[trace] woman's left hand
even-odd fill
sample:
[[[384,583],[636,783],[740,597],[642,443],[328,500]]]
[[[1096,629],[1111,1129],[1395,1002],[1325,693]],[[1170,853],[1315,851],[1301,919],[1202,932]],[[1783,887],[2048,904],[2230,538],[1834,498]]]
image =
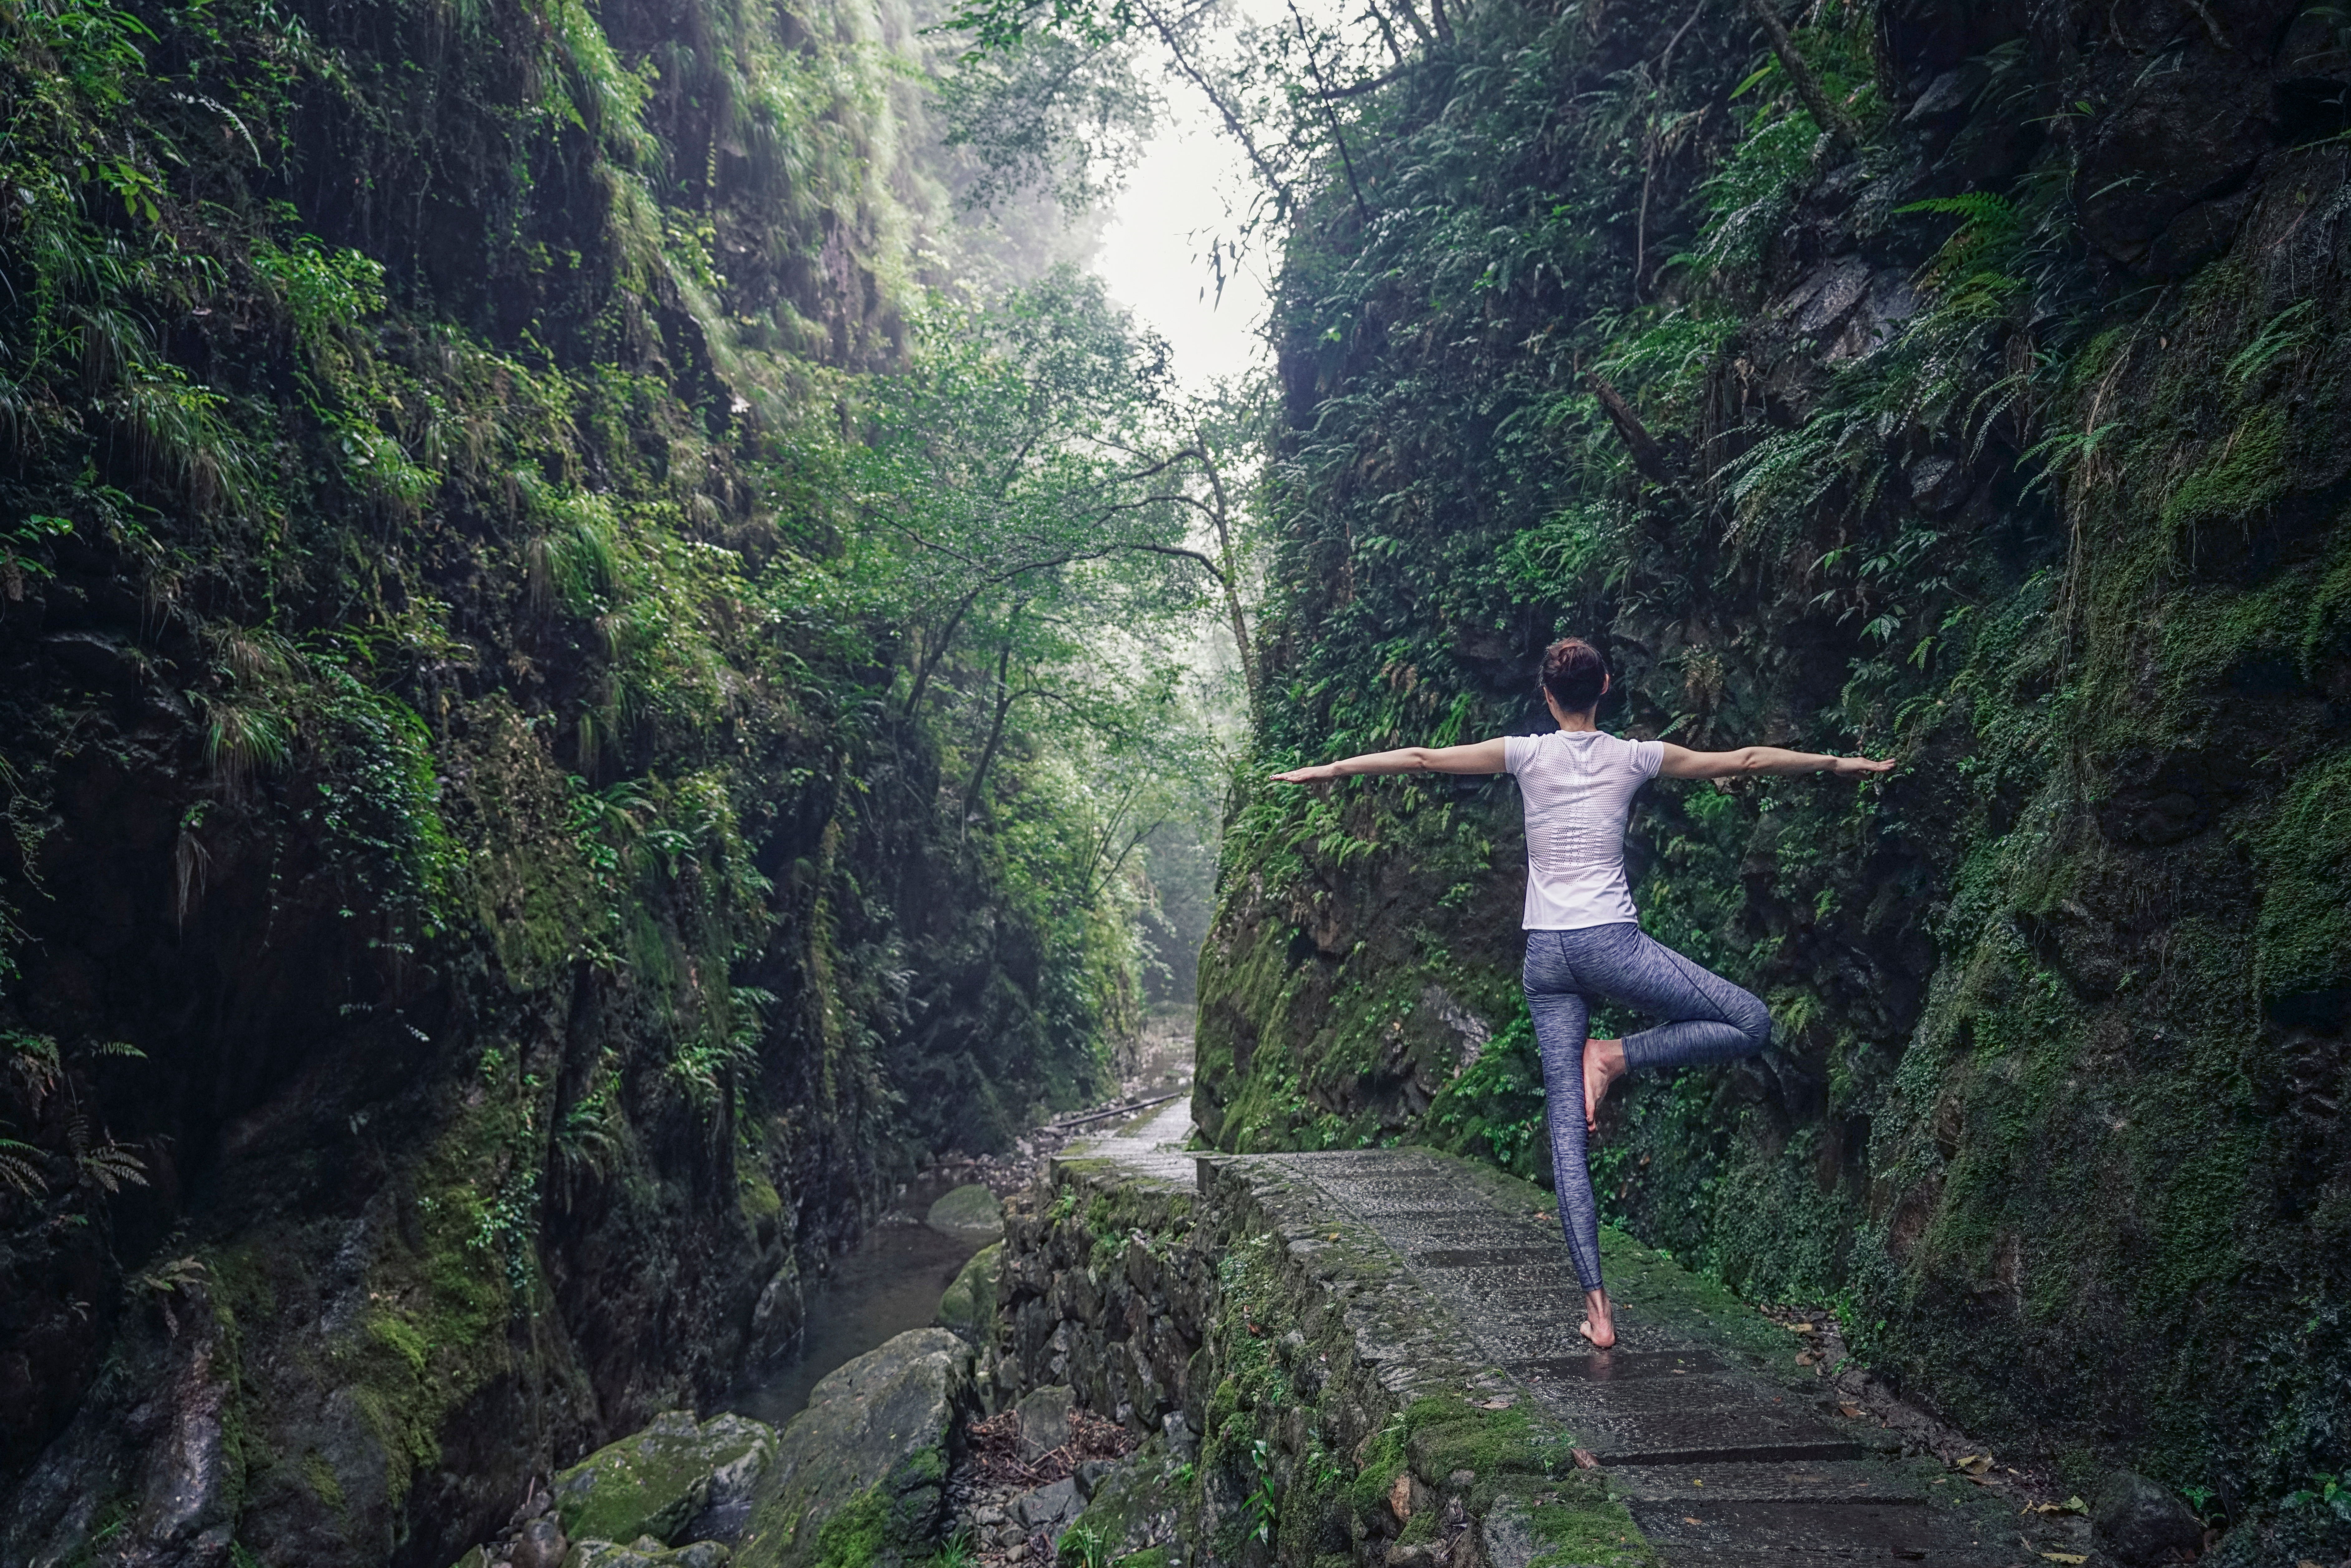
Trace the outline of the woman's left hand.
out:
[[[1293,784],[1307,784],[1322,782],[1336,779],[1340,776],[1332,765],[1319,765],[1294,769],[1271,776],[1271,781]]]
[[[1841,757],[1834,759],[1833,774],[1838,777],[1863,777],[1877,775],[1890,771],[1896,764],[1891,759],[1882,760],[1858,757]]]

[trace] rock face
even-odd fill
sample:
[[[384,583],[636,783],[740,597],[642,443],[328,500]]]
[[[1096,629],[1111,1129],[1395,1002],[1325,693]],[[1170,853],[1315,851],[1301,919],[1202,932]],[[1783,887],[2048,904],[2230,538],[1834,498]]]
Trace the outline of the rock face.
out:
[[[795,1568],[816,1561],[889,1566],[926,1557],[938,1546],[957,1421],[973,1407],[973,1347],[946,1329],[930,1328],[904,1333],[829,1375],[810,1392],[809,1406],[778,1434],[776,1458],[760,1483],[735,1558],[744,1568]]]
[[[575,1541],[632,1542],[648,1535],[664,1543],[732,1539],[747,1519],[755,1487],[775,1459],[776,1434],[765,1423],[728,1413],[698,1423],[690,1412],[669,1412],[658,1417],[645,1429],[600,1450],[555,1478],[551,1493],[566,1535]]]
[[[970,1184],[952,1189],[936,1199],[927,1212],[924,1221],[933,1228],[956,1237],[998,1239],[1001,1236],[1004,1218],[1000,1201],[990,1188],[982,1184]]]

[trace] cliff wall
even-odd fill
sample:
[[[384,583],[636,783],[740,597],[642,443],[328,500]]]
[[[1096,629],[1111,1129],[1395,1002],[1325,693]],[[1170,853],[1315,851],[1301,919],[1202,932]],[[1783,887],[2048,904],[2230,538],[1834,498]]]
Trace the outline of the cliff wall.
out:
[[[892,629],[836,592],[848,378],[898,364],[922,288],[1010,268],[1012,249],[953,214],[959,164],[925,122],[915,20],[895,6],[581,4],[33,1],[0,16],[0,1561],[444,1563],[502,1521],[524,1483],[666,1408],[705,1402],[799,1333],[801,1270],[841,1245],[924,1150],[1000,1141],[1034,1105],[1083,1093],[1123,993],[1089,929],[1008,887],[987,834],[939,816],[939,747],[887,693]]]
[[[1548,727],[1532,693],[1539,649],[1571,631],[1599,642],[1619,673],[1604,727],[1704,747],[1761,742],[1898,757],[1883,787],[1802,779],[1651,787],[1633,828],[1636,892],[1648,929],[1771,1000],[1780,1040],[1759,1061],[1634,1086],[1604,1118],[1594,1163],[1607,1217],[1750,1294],[1836,1297],[1863,1356],[1978,1433],[2087,1479],[2125,1458],[2236,1518],[2307,1483],[2351,1429],[2351,1169],[2340,1123],[2351,978],[2351,530],[2345,528],[2346,38],[2323,7],[1823,3],[1775,50],[1747,6],[1694,5],[1478,6],[1362,106],[1286,256],[1276,317],[1286,410],[1263,738],[1270,765]],[[1519,806],[1510,784],[1433,779],[1245,795],[1228,831],[1217,921],[1202,964],[1198,1124],[1226,1150],[1425,1141],[1547,1177],[1531,1035],[1518,995]],[[2293,1503],[2281,1525],[2331,1542],[2345,1526],[2315,1502]]]

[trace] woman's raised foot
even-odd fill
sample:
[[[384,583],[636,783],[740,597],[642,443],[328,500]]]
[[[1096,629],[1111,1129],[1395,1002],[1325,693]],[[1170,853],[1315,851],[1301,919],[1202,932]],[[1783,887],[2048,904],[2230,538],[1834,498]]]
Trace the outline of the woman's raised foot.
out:
[[[1599,1105],[1614,1082],[1625,1074],[1626,1061],[1622,1039],[1612,1038],[1589,1040],[1583,1059],[1584,1106],[1588,1130],[1596,1132],[1596,1113]]]

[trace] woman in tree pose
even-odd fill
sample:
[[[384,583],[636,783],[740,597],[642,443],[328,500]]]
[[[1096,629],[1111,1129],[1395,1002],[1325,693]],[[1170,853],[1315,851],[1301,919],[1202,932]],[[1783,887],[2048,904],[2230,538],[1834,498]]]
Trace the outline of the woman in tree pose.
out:
[[[1519,779],[1525,812],[1528,869],[1523,923],[1527,943],[1522,981],[1541,1048],[1560,1218],[1588,1305],[1580,1332],[1598,1349],[1615,1343],[1612,1306],[1603,1284],[1585,1137],[1612,1083],[1628,1072],[1729,1060],[1761,1051],[1771,1040],[1771,1019],[1761,999],[1644,935],[1629,894],[1622,851],[1631,800],[1650,777],[1697,779],[1823,771],[1855,778],[1886,772],[1894,763],[1755,747],[1723,752],[1696,752],[1662,741],[1629,741],[1599,731],[1594,715],[1611,682],[1601,654],[1583,641],[1566,638],[1545,651],[1540,684],[1558,730],[1437,748],[1410,747],[1359,756],[1275,775],[1280,783],[1308,784],[1354,775],[1510,772]],[[1590,1008],[1598,999],[1617,1001],[1664,1019],[1660,1026],[1621,1039],[1586,1040]]]

